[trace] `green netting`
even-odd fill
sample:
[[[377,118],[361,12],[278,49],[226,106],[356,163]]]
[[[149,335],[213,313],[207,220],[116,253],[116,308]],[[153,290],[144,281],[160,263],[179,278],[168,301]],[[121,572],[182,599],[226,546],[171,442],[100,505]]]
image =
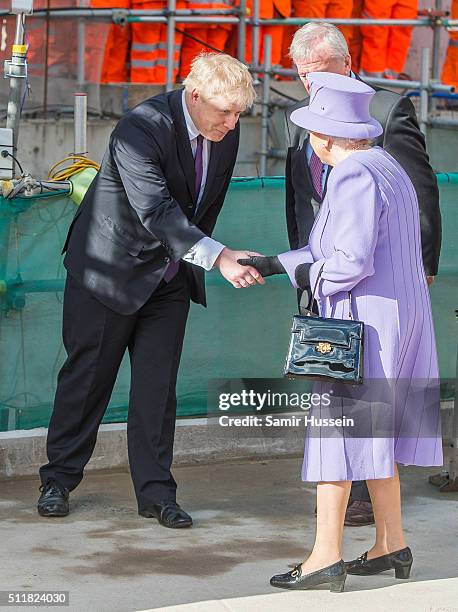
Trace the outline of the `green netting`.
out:
[[[0,430],[23,429],[47,425],[52,407],[57,375],[65,357],[61,339],[62,293],[65,275],[60,250],[76,206],[63,195],[46,198],[0,200]],[[267,286],[235,291],[217,272],[207,274],[208,310],[192,305],[187,330],[178,386],[178,415],[202,415],[206,409],[207,381],[212,378],[280,377],[288,342],[291,316],[296,310],[295,293],[284,276],[267,279]],[[214,237],[233,248],[249,248],[265,254],[275,254],[288,248],[284,215],[284,177],[261,179],[233,179]],[[457,216],[458,176],[440,174],[439,178],[443,224],[443,243],[440,271],[431,291],[439,352],[441,377],[445,380],[455,378],[457,347],[455,309],[458,305],[458,220]],[[125,358],[104,422],[124,421],[126,416],[129,381],[129,363]]]

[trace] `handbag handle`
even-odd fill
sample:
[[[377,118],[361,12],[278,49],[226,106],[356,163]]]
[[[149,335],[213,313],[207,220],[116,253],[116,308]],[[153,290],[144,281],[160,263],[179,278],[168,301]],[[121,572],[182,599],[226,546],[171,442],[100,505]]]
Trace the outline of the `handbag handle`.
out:
[[[307,306],[304,311],[306,316],[316,316],[312,309],[319,281],[320,281],[325,263],[324,261],[319,271],[314,285],[313,292],[312,292]],[[352,309],[352,302],[351,291],[348,292],[349,300],[349,314],[348,312],[349,319],[354,320]]]

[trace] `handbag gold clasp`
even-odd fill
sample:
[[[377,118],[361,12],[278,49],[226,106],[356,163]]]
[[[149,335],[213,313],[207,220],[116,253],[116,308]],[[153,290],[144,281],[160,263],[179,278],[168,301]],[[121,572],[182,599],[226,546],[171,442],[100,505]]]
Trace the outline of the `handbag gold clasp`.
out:
[[[316,345],[316,349],[319,353],[323,354],[327,354],[331,352],[332,351],[332,347],[330,343],[326,342],[320,342]]]

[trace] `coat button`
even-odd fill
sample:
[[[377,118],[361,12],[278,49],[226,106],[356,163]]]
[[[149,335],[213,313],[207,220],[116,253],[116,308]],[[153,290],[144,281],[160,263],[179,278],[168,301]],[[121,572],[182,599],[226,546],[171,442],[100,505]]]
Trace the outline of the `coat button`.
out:
[[[170,258],[169,257],[165,257],[164,259],[164,263],[168,263],[170,262]]]

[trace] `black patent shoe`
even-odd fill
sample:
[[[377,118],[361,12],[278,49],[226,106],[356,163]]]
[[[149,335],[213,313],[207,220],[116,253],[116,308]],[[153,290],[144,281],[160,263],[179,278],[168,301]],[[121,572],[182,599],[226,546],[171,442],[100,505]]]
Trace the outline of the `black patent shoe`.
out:
[[[368,560],[367,558],[368,552],[366,552],[355,560],[345,562],[347,573],[353,575],[372,575],[393,569],[395,570],[395,577],[399,579],[405,579],[409,578],[413,561],[413,557],[410,548],[407,547],[401,550]]]
[[[291,571],[286,573],[273,576],[270,580],[270,584],[275,587],[287,589],[300,590],[310,589],[320,585],[328,584],[331,592],[343,592],[347,573],[346,572],[344,560],[341,560],[320,570],[307,574],[303,575],[300,563]]]
[[[191,527],[193,523],[191,516],[184,511],[174,500],[164,500],[144,509],[139,510],[139,515],[148,518],[156,518],[159,522],[162,525],[169,528],[184,528]]]
[[[60,483],[53,479],[49,479],[46,483],[40,486],[41,495],[37,504],[37,509],[39,514],[44,517],[63,517],[69,515],[69,491]]]

